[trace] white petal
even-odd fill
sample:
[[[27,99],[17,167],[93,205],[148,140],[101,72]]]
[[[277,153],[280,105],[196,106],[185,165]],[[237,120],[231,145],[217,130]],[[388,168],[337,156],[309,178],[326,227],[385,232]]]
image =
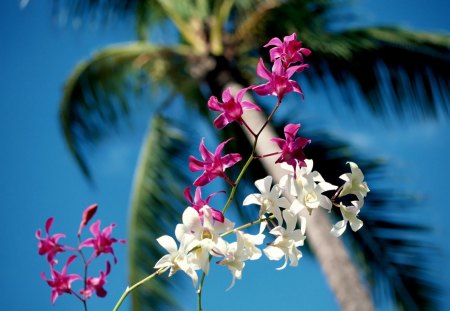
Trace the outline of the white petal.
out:
[[[262,194],[269,193],[272,182],[272,177],[269,175],[264,178],[256,181],[255,180],[255,185],[260,192]]]
[[[347,220],[343,220],[338,222],[332,227],[331,232],[335,237],[337,237],[341,236],[344,232],[346,228],[347,222]]]
[[[286,231],[288,232],[292,232],[295,228],[297,222],[297,218],[295,214],[288,210],[284,210],[283,213],[283,217],[286,223]]]
[[[300,226],[302,234],[305,235],[306,229],[306,218],[302,216],[298,215],[298,219],[300,222]]]
[[[353,231],[355,232],[359,230],[363,225],[363,221],[357,218],[356,215],[351,219],[349,219],[350,225]]]
[[[158,238],[157,237],[157,242],[163,247],[170,253],[173,253],[177,251],[177,245],[175,241],[171,236],[165,235]]]
[[[200,217],[198,213],[194,208],[190,207],[187,207],[183,213],[182,218],[183,224],[190,230],[196,231],[202,228]]]
[[[268,247],[267,247],[263,250],[265,255],[271,260],[280,260],[284,255],[284,253],[280,248],[269,245]]]
[[[299,213],[299,212],[305,208],[305,206],[301,204],[299,200],[294,200],[289,208],[290,211],[295,215]]]
[[[252,204],[261,205],[261,194],[258,194],[254,193],[256,194],[251,194],[246,197],[243,202],[243,204],[244,206]]]
[[[171,255],[167,254],[168,255],[165,255],[161,258],[158,261],[155,265],[154,267],[155,269],[159,269],[161,268],[173,266],[173,264],[171,260]]]

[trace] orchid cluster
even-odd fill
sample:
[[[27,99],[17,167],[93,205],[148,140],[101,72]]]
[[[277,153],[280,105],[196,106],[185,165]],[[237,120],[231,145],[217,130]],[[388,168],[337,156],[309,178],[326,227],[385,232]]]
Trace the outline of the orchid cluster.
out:
[[[297,93],[303,96],[302,90],[297,82],[290,79],[294,74],[302,72],[309,65],[304,63],[304,58],[312,52],[308,48],[303,48],[295,33],[282,39],[273,38],[264,47],[270,47],[271,70],[267,69],[261,57],[256,68],[257,75],[268,82],[258,85],[253,85],[237,91],[235,97],[229,87],[223,91],[221,100],[214,96],[210,97],[207,104],[209,109],[219,113],[213,124],[219,130],[234,122],[245,128],[254,138],[253,151],[248,157],[236,180],[231,180],[225,171],[239,162],[245,157],[238,153],[222,155],[225,145],[232,142],[233,138],[228,139],[218,145],[213,153],[207,149],[202,138],[199,147],[201,160],[191,155],[189,159],[189,170],[202,173],[192,184],[197,187],[193,198],[189,186],[184,192],[189,205],[182,214],[182,222],[175,226],[175,238],[165,235],[156,240],[167,252],[155,265],[156,272],[148,277],[146,281],[169,270],[169,277],[181,270],[190,277],[198,295],[198,310],[201,310],[201,295],[204,280],[209,271],[212,258],[216,258],[215,263],[229,268],[232,276],[230,288],[242,277],[243,270],[247,262],[261,258],[263,253],[270,260],[278,261],[284,259],[284,263],[277,269],[283,269],[288,265],[297,266],[302,254],[298,248],[304,244],[307,216],[321,207],[329,212],[335,207],[340,209],[343,219],[331,227],[331,234],[341,236],[349,223],[352,230],[357,231],[364,224],[357,217],[369,189],[364,179],[364,175],[355,163],[349,162],[351,172],[339,177],[345,182],[339,187],[326,182],[319,172],[313,170],[313,160],[305,158],[304,148],[312,141],[297,135],[301,124],[287,124],[284,128],[284,138],[273,138],[272,142],[278,146],[280,151],[270,154],[261,155],[255,154],[259,136],[280,106],[285,96],[290,93]],[[286,172],[277,185],[272,177],[268,176],[255,182],[258,193],[249,194],[242,203],[243,206],[252,205],[260,206],[258,216],[253,222],[238,226],[225,216],[240,181],[251,162],[256,159],[270,156],[278,156],[274,165],[280,165]],[[259,106],[243,98],[250,90],[261,96],[274,96],[278,101],[261,129],[252,129],[243,118],[244,110],[262,111]],[[206,199],[202,199],[202,188],[218,178],[224,180],[231,188],[228,200],[221,211],[210,206],[210,198],[218,193],[210,194]],[[256,225],[260,227],[257,234],[246,233],[244,229]],[[132,286],[126,290],[116,306],[116,310],[130,291],[136,287]],[[269,240],[261,250],[267,235]],[[352,203],[348,207],[344,201]]]
[[[98,276],[88,276],[88,268],[93,261],[103,254],[111,254],[115,263],[117,263],[113,247],[114,242],[125,243],[125,240],[118,240],[110,236],[115,225],[114,223],[101,230],[101,222],[99,219],[91,225],[89,229],[93,236],[81,242],[81,235],[83,230],[95,214],[99,205],[93,204],[86,209],[83,213],[81,222],[77,233],[78,243],[77,248],[62,244],[58,241],[66,235],[59,232],[50,236],[50,230],[54,220],[53,217],[48,218],[45,225],[45,235],[43,237],[40,229],[37,230],[36,237],[39,241],[38,246],[38,251],[40,255],[45,255],[50,268],[50,274],[51,278],[47,279],[43,271],[40,275],[52,289],[51,296],[52,303],[55,303],[58,297],[64,294],[72,294],[82,302],[86,310],[87,308],[87,301],[94,293],[99,297],[105,297],[107,293],[104,287],[106,283],[106,278],[111,272],[111,263],[106,259],[106,267],[104,271],[100,271]],[[77,258],[81,258],[84,268],[84,275],[74,274],[68,274],[68,268]],[[58,264],[56,257],[63,253],[71,253],[59,273],[56,267]],[[82,287],[78,292],[71,288],[74,281],[83,281]],[[85,254],[84,248],[91,248],[92,252],[89,258]]]

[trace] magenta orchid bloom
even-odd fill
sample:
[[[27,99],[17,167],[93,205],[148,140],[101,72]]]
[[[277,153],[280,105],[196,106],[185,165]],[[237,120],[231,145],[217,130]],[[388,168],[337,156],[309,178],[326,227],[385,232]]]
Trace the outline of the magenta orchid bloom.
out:
[[[284,127],[285,139],[277,138],[270,139],[277,144],[281,150],[281,155],[276,161],[276,163],[280,163],[285,162],[293,167],[295,173],[297,164],[299,167],[306,166],[305,159],[305,155],[303,149],[307,144],[311,142],[310,140],[302,137],[295,137],[297,133],[301,126],[300,124],[289,124]]]
[[[45,274],[41,272],[41,277],[47,282],[50,287],[52,287],[51,298],[52,303],[54,304],[57,298],[61,295],[65,293],[72,294],[71,284],[73,281],[82,279],[80,275],[74,274],[67,275],[67,268],[73,261],[76,257],[76,255],[72,255],[74,256],[69,257],[66,263],[62,269],[61,273],[57,272],[54,268],[54,261],[51,265],[51,275],[52,279],[50,280],[46,279]]]
[[[200,153],[203,160],[202,162],[191,155],[189,158],[189,168],[192,172],[199,171],[204,171],[201,176],[194,181],[194,186],[203,186],[209,183],[217,177],[221,177],[231,184],[233,184],[224,173],[225,169],[231,167],[242,159],[241,155],[237,153],[229,154],[222,157],[221,156],[222,151],[226,143],[228,143],[231,139],[231,138],[221,143],[216,149],[214,154],[207,150],[204,144],[204,139],[202,138],[199,148]]]
[[[241,125],[243,122],[242,118],[243,110],[253,110],[262,111],[257,105],[247,101],[242,101],[245,92],[250,88],[248,87],[237,92],[235,99],[231,94],[230,88],[225,89],[222,94],[222,99],[223,103],[220,103],[216,96],[211,96],[208,102],[208,107],[210,110],[222,112],[214,121],[213,123],[216,128],[221,129],[231,122],[235,121]]]
[[[302,48],[302,42],[297,40],[296,32],[288,36],[283,37],[283,42],[277,37],[272,38],[264,47],[275,46],[269,50],[271,62],[273,62],[277,59],[281,59],[286,69],[290,64],[301,62],[299,63],[303,63],[304,59],[302,55],[307,56],[311,54],[310,50],[306,48]]]
[[[91,297],[94,291],[98,297],[105,297],[107,293],[108,292],[104,289],[104,285],[108,282],[106,282],[106,278],[109,274],[111,270],[111,266],[108,260],[106,263],[106,272],[100,271],[100,276],[98,277],[89,277],[86,282],[86,289],[80,291],[83,296],[86,300],[87,299]]]
[[[116,258],[112,246],[115,242],[125,243],[125,240],[118,240],[111,237],[112,231],[116,224],[112,224],[106,227],[100,232],[101,221],[99,219],[90,226],[90,230],[94,237],[95,238],[90,238],[81,243],[79,246],[80,249],[84,247],[93,247],[95,251],[91,260],[96,257],[103,253],[107,254],[108,253],[112,254],[114,258],[114,263],[118,263]]]
[[[303,93],[299,85],[296,81],[288,79],[296,72],[299,72],[308,66],[307,64],[292,66],[286,69],[284,68],[280,59],[275,60],[272,69],[271,73],[265,66],[262,59],[260,58],[256,71],[258,76],[268,81],[267,83],[260,85],[252,87],[255,92],[259,95],[264,96],[270,95],[277,96],[278,100],[281,101],[285,95],[292,92],[296,92],[302,95],[303,98]]]
[[[52,225],[54,219],[51,217],[47,219],[45,227],[46,237],[44,238],[41,237],[41,231],[39,228],[36,232],[36,238],[39,239],[38,250],[39,254],[42,255],[47,254],[47,261],[51,264],[53,260],[57,253],[65,251],[63,246],[57,243],[59,239],[66,236],[63,234],[55,234],[52,236],[49,235],[49,231]]]
[[[194,209],[198,212],[202,219],[203,213],[202,209],[205,205],[209,206],[209,202],[211,198],[219,193],[223,193],[226,191],[218,191],[211,194],[205,199],[207,200],[203,200],[201,196],[201,187],[197,187],[195,191],[194,200],[192,197],[190,193],[190,187],[187,187],[184,191],[184,195]],[[211,212],[213,219],[214,219],[222,223],[224,222],[224,216],[222,212],[218,210],[211,207]]]

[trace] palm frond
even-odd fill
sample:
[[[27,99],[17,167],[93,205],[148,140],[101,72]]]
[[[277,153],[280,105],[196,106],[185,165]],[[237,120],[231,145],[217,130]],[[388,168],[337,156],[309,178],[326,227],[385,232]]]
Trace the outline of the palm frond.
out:
[[[111,130],[119,130],[127,120],[133,107],[132,100],[141,94],[146,94],[152,82],[163,84],[171,77],[175,79],[181,74],[171,66],[179,65],[180,57],[173,52],[178,47],[166,48],[158,48],[146,43],[131,43],[108,47],[95,54],[92,58],[79,64],[74,70],[65,85],[63,98],[60,105],[60,118],[65,138],[71,152],[75,157],[85,176],[92,177],[84,156],[84,147],[88,144],[94,145],[107,136],[111,134]],[[155,100],[148,103],[155,105]],[[180,90],[187,92],[184,87]],[[153,91],[158,90],[154,86]]]
[[[185,134],[181,129],[174,126],[172,122],[160,116],[156,116],[153,120],[141,152],[139,163],[135,174],[134,187],[131,203],[129,238],[129,263],[130,283],[133,284],[152,273],[152,268],[163,255],[163,249],[157,244],[156,239],[165,234],[172,234],[174,224],[179,222],[181,213],[185,206],[185,199],[182,195],[184,186],[190,182],[179,168],[184,166],[185,158],[179,159],[186,147]],[[173,285],[164,275],[152,280],[133,292],[132,301],[133,310],[162,310],[166,308],[176,309],[178,305],[169,293]]]
[[[317,75],[308,75],[310,82],[318,88],[323,88],[323,82],[330,78],[335,82],[340,92],[349,104],[355,104],[356,95],[362,97],[374,114],[385,116],[392,112],[399,117],[412,116],[418,118],[437,117],[441,110],[447,117],[450,112],[450,36],[416,33],[397,28],[373,28],[350,30],[335,34],[325,35],[304,43],[315,51],[310,60],[313,70]]]

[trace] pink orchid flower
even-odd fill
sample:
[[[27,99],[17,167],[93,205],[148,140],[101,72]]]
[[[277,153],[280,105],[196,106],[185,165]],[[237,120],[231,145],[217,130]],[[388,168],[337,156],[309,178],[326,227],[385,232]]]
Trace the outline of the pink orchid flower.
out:
[[[303,98],[303,93],[298,83],[290,78],[295,72],[300,72],[309,65],[305,64],[299,65],[288,67],[290,68],[285,69],[280,59],[275,60],[271,72],[266,68],[262,59],[260,58],[256,71],[258,76],[268,81],[267,83],[260,85],[252,87],[255,92],[259,95],[264,96],[270,95],[277,96],[278,100],[281,101],[285,95],[292,92],[296,92],[302,95]]]
[[[299,167],[306,166],[305,159],[305,155],[303,149],[307,144],[311,142],[310,140],[302,137],[295,137],[297,133],[301,126],[300,124],[289,124],[284,127],[285,139],[277,138],[270,139],[278,145],[281,150],[281,155],[276,161],[276,163],[280,163],[285,162],[293,167],[295,173],[297,164]]]
[[[89,262],[94,258],[98,256],[103,253],[105,254],[109,253],[113,255],[114,259],[114,263],[117,263],[117,259],[116,259],[112,245],[117,242],[124,243],[127,241],[123,240],[118,240],[111,237],[112,231],[116,224],[112,224],[106,227],[101,231],[100,230],[101,221],[97,219],[97,221],[93,223],[90,227],[90,232],[93,234],[94,238],[90,238],[81,243],[79,246],[80,249],[84,247],[93,247],[95,251]]]
[[[277,37],[272,38],[264,47],[275,46],[269,50],[271,62],[273,62],[277,59],[281,59],[284,66],[286,68],[291,64],[299,62],[303,63],[304,59],[303,56],[309,56],[312,52],[306,48],[302,48],[302,42],[297,40],[296,32],[288,36],[283,37],[283,42]]]
[[[216,149],[214,154],[207,150],[204,144],[204,139],[202,138],[199,148],[200,153],[203,160],[202,162],[191,155],[189,158],[189,168],[192,172],[205,170],[204,171],[201,176],[194,181],[194,186],[203,186],[209,183],[217,177],[221,177],[225,179],[228,183],[233,184],[233,182],[225,175],[224,171],[238,162],[242,159],[241,155],[237,153],[229,154],[222,157],[221,156],[222,151],[226,143],[228,143],[232,138],[229,139],[221,143]]]
[[[104,289],[104,285],[108,282],[106,282],[106,278],[109,274],[111,270],[111,266],[108,260],[106,263],[106,272],[100,271],[100,276],[98,277],[89,277],[86,282],[86,288],[85,290],[81,290],[80,292],[86,300],[87,299],[91,297],[94,291],[98,297],[105,297],[107,293],[108,292]]]
[[[248,101],[242,101],[245,92],[250,88],[248,87],[237,92],[236,97],[233,97],[231,94],[230,88],[225,89],[222,94],[222,99],[223,103],[219,102],[216,96],[211,96],[208,102],[208,107],[210,110],[222,112],[214,121],[213,123],[216,128],[221,129],[231,122],[235,121],[241,125],[243,122],[242,118],[243,110],[254,110],[261,111],[261,109],[256,105]]]
[[[66,263],[62,269],[61,273],[57,272],[54,268],[54,261],[51,265],[51,275],[52,279],[50,280],[46,279],[45,274],[41,272],[41,277],[47,282],[50,287],[52,287],[51,298],[52,303],[54,304],[57,298],[61,295],[65,293],[72,294],[71,284],[73,281],[82,279],[80,275],[74,274],[67,275],[67,269],[70,264],[74,261],[77,255],[73,255],[69,257]]]
[[[224,193],[224,191],[218,191],[213,193],[206,198],[206,200],[203,200],[201,196],[201,187],[197,187],[195,191],[194,200],[192,197],[190,193],[190,187],[187,187],[184,191],[184,195],[194,209],[199,213],[200,217],[204,216],[203,215],[203,211],[202,209],[205,205],[209,206],[209,202],[211,198],[219,193]],[[211,207],[211,212],[213,219],[214,219],[222,223],[224,222],[224,216],[222,212],[218,210]]]
[[[39,254],[42,255],[47,254],[47,262],[52,263],[57,253],[65,251],[63,246],[57,243],[59,239],[66,236],[63,234],[55,234],[52,236],[49,235],[49,231],[52,225],[54,219],[51,217],[47,219],[45,227],[46,237],[44,238],[41,237],[41,231],[39,228],[36,232],[36,238],[39,239],[38,250]]]

